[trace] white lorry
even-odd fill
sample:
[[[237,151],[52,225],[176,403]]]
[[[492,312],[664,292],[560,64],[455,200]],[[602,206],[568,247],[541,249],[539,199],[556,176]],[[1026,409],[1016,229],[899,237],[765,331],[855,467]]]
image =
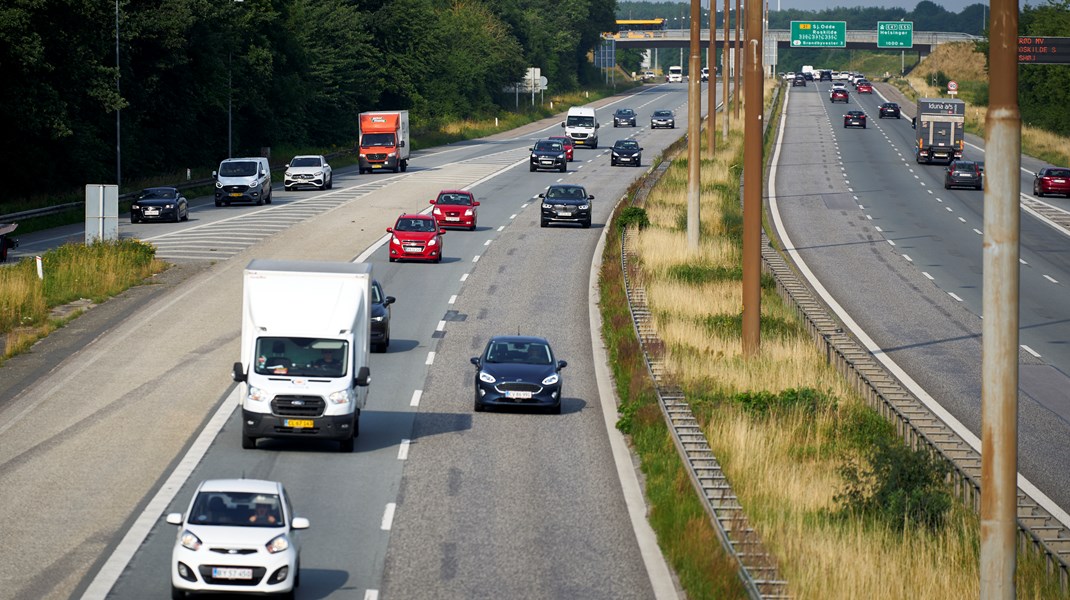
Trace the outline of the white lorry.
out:
[[[597,122],[595,109],[587,107],[572,107],[567,111],[566,120],[561,125],[565,130],[565,135],[573,141],[574,147],[580,147],[597,148],[598,142],[598,130],[601,125]]]
[[[352,452],[359,429],[360,410],[366,405],[370,373],[369,363],[372,269],[370,264],[359,263],[252,259],[244,271],[242,315],[241,360],[233,365],[233,379],[239,383],[242,418],[242,448],[255,449],[258,438],[313,438],[338,440],[341,452]]]

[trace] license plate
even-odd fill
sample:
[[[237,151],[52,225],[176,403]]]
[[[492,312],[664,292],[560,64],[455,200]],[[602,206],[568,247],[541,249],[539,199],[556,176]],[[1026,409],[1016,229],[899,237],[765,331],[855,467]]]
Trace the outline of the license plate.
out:
[[[297,429],[310,428],[314,428],[314,421],[310,419],[285,419],[284,426],[293,428]]]
[[[565,217],[572,216],[572,213],[570,212],[558,212],[558,216]]]
[[[532,396],[532,392],[526,391],[508,391],[504,394],[507,398],[521,400],[526,399],[530,399]]]
[[[159,214],[159,210],[155,209],[146,209],[143,211],[145,216],[155,216]]]
[[[960,176],[965,178],[969,178],[973,177],[973,175],[968,173],[961,173]]]
[[[541,163],[543,165],[552,165],[554,164],[553,161],[542,160]]]
[[[1064,179],[1053,179],[1053,183],[1060,183],[1058,184],[1066,183],[1066,180]]]
[[[374,169],[380,169],[384,166],[380,164],[373,164],[372,167]]]
[[[250,568],[224,568],[214,567],[212,570],[212,574],[213,578],[218,579],[247,580],[251,580],[253,576],[253,570]]]
[[[460,218],[458,217],[450,217],[448,216],[444,219],[447,221],[453,222],[460,221]]]
[[[234,197],[241,197],[242,195],[242,193],[238,192],[233,192],[235,193],[230,193],[229,196]]]
[[[418,248],[411,248],[407,247],[403,250],[408,253],[418,253],[422,252],[422,250]]]

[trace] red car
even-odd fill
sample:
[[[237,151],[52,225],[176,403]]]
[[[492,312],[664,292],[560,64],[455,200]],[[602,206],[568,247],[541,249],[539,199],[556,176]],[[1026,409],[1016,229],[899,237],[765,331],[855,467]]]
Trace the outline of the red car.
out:
[[[442,237],[447,231],[438,227],[435,216],[420,214],[401,214],[394,227],[386,228],[387,232],[392,234],[389,243],[389,259],[391,263],[397,260],[419,260],[437,262],[441,262],[443,247]]]
[[[1039,197],[1051,194],[1059,194],[1070,195],[1070,169],[1059,167],[1044,167],[1038,171],[1035,177],[1033,188],[1034,195]]]
[[[458,190],[444,190],[439,193],[437,198],[430,201],[435,207],[432,212],[439,226],[464,227],[470,230],[475,230],[477,221],[477,208],[480,204],[469,191]]]
[[[574,148],[572,139],[568,137],[564,136],[552,136],[547,139],[561,142],[565,148],[566,156],[567,161],[572,162],[573,160],[573,150]]]
[[[835,89],[831,91],[830,98],[830,102],[834,102],[841,101],[845,103],[849,103],[849,96],[847,91],[843,89]]]
[[[868,94],[872,94],[873,92],[872,84],[868,82],[860,82],[856,87],[856,92],[860,94],[864,93]]]

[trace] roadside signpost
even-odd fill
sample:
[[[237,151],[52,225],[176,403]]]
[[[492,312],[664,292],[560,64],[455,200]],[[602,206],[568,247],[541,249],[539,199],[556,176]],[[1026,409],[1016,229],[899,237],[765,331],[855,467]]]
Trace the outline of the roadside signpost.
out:
[[[1018,64],[1070,64],[1070,37],[1042,37],[1018,36]]]
[[[792,47],[846,47],[846,21],[791,21],[790,42]]]
[[[952,80],[948,82],[947,87],[949,95],[955,97],[958,89],[957,82]]]
[[[901,21],[879,21],[877,31],[877,48],[909,49],[913,47],[913,22]]]

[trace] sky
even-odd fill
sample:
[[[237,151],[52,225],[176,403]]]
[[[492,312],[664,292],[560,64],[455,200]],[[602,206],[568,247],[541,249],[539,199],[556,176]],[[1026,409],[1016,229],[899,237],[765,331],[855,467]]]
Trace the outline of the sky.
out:
[[[815,11],[837,7],[858,7],[881,6],[889,8],[902,8],[910,11],[917,5],[920,0],[786,0],[768,0],[770,10],[786,9],[811,10]],[[957,13],[967,6],[979,3],[989,4],[988,0],[932,0],[947,11]],[[681,1],[679,0],[646,0],[655,2],[664,1]],[[719,7],[723,5],[723,0],[716,0]],[[708,4],[709,0],[702,0],[704,4]],[[1020,4],[1024,4],[1024,1],[1020,0]],[[730,2],[734,6],[735,2]]]

